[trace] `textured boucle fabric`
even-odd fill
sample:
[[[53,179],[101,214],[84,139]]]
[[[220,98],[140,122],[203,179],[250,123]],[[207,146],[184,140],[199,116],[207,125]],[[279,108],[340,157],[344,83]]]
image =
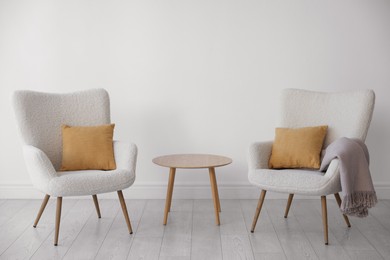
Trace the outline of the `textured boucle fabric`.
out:
[[[333,160],[325,174],[321,172],[313,170],[308,170],[286,169],[281,170],[265,169],[250,169],[248,175],[249,182],[262,189],[272,191],[294,194],[315,195],[333,194],[341,190],[339,174],[339,160]]]
[[[286,127],[290,128],[303,127],[322,125],[328,125],[328,131],[324,143],[324,147],[326,147],[335,140],[342,137],[356,138],[364,141],[366,137],[371,120],[375,102],[375,93],[371,90],[359,90],[355,91],[327,93],[295,89],[285,89],[282,93],[282,110],[280,122],[280,127]]]
[[[32,182],[35,187],[39,190],[47,194],[47,191],[49,191],[49,184],[52,179],[57,177],[57,173],[49,159],[45,153],[40,149],[30,145],[23,145],[23,152],[26,166]]]
[[[112,171],[78,171],[56,172],[50,161],[43,151],[35,147],[28,145],[24,145],[23,148],[26,165],[33,184],[36,188],[46,194],[53,196],[68,196],[91,195],[120,190],[127,188],[132,185],[135,180],[135,175],[137,152],[137,148],[135,144],[126,142],[114,141],[114,152],[117,169]]]
[[[135,180],[135,173],[122,169],[117,169],[110,171],[87,170],[79,171],[72,171],[58,172],[58,177],[51,180],[49,187],[49,191],[47,194],[54,196],[68,196],[91,195],[122,190],[129,187]]]
[[[52,163],[55,169],[59,169],[61,165],[62,151],[61,125],[80,126],[89,126],[106,124],[110,124],[110,106],[108,93],[103,89],[95,89],[78,92],[65,94],[58,94],[44,93],[32,91],[16,91],[13,96],[13,104],[17,121],[24,144],[31,145],[40,149],[46,154]]]
[[[115,161],[117,168],[111,171],[99,171],[95,170],[58,172],[61,161],[62,146],[61,133],[61,124],[90,126],[110,123],[109,97],[107,92],[102,89],[97,89],[67,94],[51,94],[28,91],[16,91],[13,97],[14,108],[24,144],[23,151],[27,168],[34,186],[44,193],[53,196],[68,196],[91,195],[125,189],[132,185],[135,180],[137,149],[136,145],[128,142],[114,141],[113,144]]]
[[[375,100],[375,93],[371,90],[362,90],[347,92],[326,93],[294,89],[285,89],[282,94],[282,105],[280,127],[286,127],[293,128],[320,125],[328,125],[328,133],[325,139],[324,145],[325,147],[338,138],[343,137],[357,138],[364,141],[371,121]],[[325,173],[317,171],[304,170],[300,169],[296,170],[289,169],[285,170],[272,170],[268,169],[268,163],[272,149],[272,141],[265,142],[256,142],[251,144],[248,150],[248,179],[254,185],[265,190],[287,193],[323,196],[341,191],[339,164],[338,159],[333,159]]]

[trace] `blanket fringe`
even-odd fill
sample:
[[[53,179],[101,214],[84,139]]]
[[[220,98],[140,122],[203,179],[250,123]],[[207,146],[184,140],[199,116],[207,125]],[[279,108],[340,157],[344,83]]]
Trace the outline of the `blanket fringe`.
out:
[[[358,191],[360,192],[355,192],[351,194],[346,194],[343,199],[342,204],[340,208],[343,213],[352,216],[363,217],[367,217],[368,215],[368,208],[371,208],[376,205],[377,201],[376,191]]]

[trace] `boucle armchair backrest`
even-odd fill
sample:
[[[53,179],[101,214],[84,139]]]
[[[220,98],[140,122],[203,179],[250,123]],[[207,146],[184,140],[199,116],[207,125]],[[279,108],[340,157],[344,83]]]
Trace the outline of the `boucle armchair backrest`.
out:
[[[13,99],[13,104],[17,121],[23,142],[26,144],[34,146],[44,151],[51,161],[56,170],[60,168],[62,157],[62,146],[61,125],[65,124],[73,126],[88,126],[106,124],[110,123],[110,111],[109,96],[106,90],[102,89],[92,89],[78,92],[63,94],[44,93],[25,90],[14,92]]]
[[[364,141],[366,137],[371,120],[375,102],[375,93],[371,90],[361,90],[345,92],[338,92],[328,93],[311,91],[296,89],[285,89],[282,94],[282,100],[281,127],[300,127],[324,125],[328,125],[328,132],[324,143],[325,147],[339,137],[357,138]]]

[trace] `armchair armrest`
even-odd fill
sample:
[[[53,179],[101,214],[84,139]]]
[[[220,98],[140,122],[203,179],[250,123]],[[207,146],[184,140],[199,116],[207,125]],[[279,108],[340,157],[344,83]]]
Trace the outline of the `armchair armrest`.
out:
[[[341,191],[341,187],[340,172],[340,163],[339,159],[335,158],[330,163],[323,177],[327,179],[326,184],[323,188],[322,193],[325,194],[323,195],[334,194]]]
[[[329,165],[325,172],[324,177],[328,178],[330,179],[338,176],[339,174],[339,172],[340,162],[338,158],[336,158],[332,160]]]
[[[57,177],[56,171],[50,160],[44,152],[38,148],[30,145],[23,145],[23,152],[27,169],[32,181],[33,185],[41,191],[46,192],[48,184],[53,178]]]
[[[248,159],[248,164],[249,170],[260,169],[268,169],[268,162],[271,154],[273,141],[267,141],[265,142],[256,142],[251,144],[249,148],[247,157]]]
[[[132,171],[135,175],[136,164],[137,154],[137,146],[134,144],[129,142],[119,141],[114,141],[113,143],[114,151],[114,155],[117,169],[124,169]]]

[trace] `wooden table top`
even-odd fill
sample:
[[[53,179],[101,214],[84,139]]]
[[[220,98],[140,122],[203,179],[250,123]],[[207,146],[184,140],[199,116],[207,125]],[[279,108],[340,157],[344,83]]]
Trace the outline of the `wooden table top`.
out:
[[[226,165],[232,163],[232,159],[223,156],[206,154],[175,154],[171,155],[167,155],[158,157],[153,159],[153,163],[164,167],[177,168],[187,168],[191,169],[202,168],[218,167]]]

